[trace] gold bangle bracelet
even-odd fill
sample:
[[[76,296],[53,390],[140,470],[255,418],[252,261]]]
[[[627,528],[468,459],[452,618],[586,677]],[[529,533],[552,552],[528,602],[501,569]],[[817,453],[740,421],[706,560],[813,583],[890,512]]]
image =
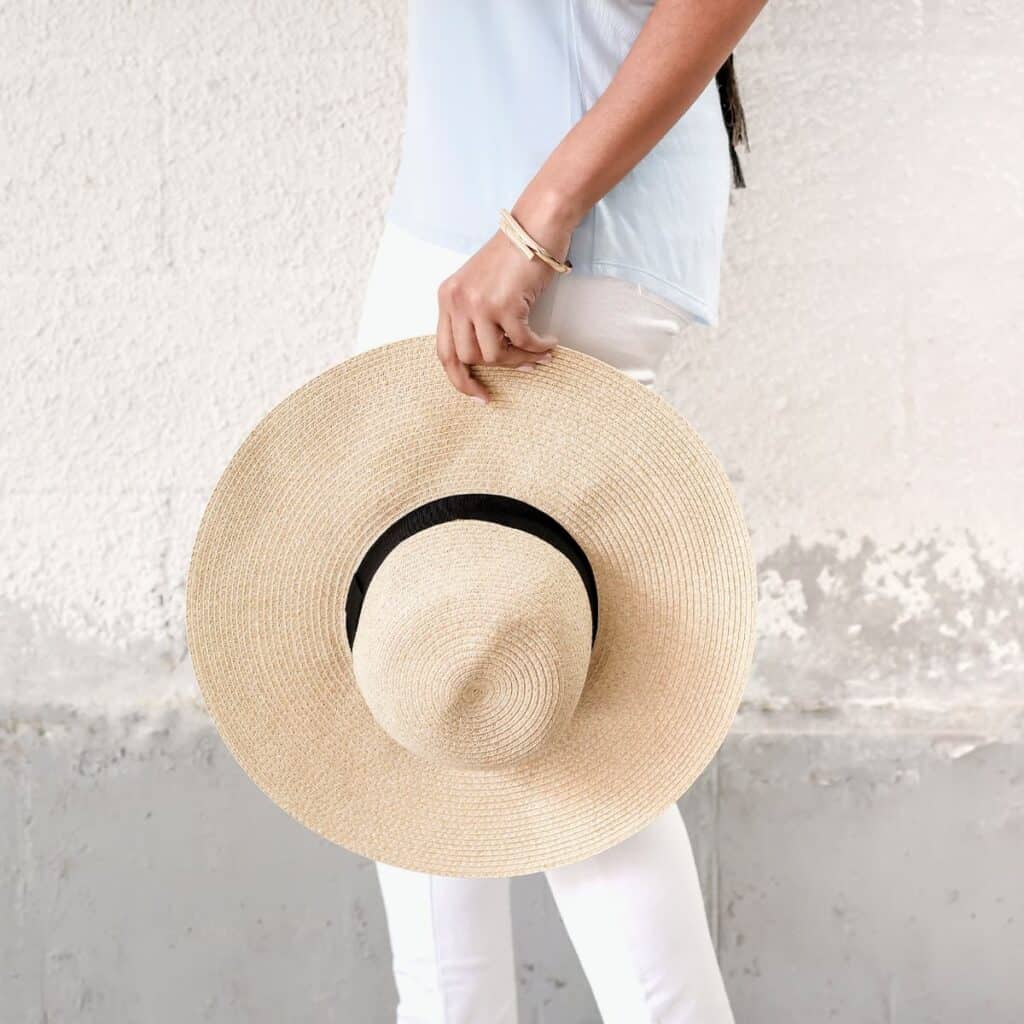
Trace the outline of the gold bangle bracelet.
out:
[[[569,272],[572,268],[571,260],[562,261],[553,256],[547,249],[530,236],[523,227],[507,209],[500,209],[500,225],[504,232],[528,258],[539,257],[550,267],[560,273]]]
[[[499,212],[499,227],[520,250],[527,258],[531,259],[535,256],[539,258],[558,273],[568,273],[572,268],[572,263],[568,260],[562,261],[552,255],[546,248],[541,245],[530,235],[507,209],[502,208]]]

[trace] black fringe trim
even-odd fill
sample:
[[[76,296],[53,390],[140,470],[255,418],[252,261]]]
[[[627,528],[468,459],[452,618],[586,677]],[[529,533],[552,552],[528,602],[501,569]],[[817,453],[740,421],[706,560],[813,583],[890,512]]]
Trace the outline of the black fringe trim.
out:
[[[733,186],[737,188],[746,188],[745,180],[737,151],[737,147],[742,143],[748,153],[750,148],[748,139],[746,122],[735,74],[733,55],[731,53],[715,75],[723,117],[729,140],[729,146],[733,177]]]

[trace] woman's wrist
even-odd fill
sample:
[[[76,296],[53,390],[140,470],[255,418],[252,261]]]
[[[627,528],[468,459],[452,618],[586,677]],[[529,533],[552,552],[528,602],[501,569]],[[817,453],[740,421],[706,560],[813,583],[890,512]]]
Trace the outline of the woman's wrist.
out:
[[[577,208],[573,200],[561,193],[550,190],[533,189],[528,186],[510,210],[513,216],[533,238],[561,260],[565,258],[572,233],[586,212]]]

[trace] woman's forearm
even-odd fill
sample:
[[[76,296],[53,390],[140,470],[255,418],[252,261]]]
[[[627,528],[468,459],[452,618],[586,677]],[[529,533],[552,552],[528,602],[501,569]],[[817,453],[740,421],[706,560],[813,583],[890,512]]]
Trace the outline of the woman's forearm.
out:
[[[632,46],[606,90],[560,142],[519,197],[511,212],[543,244],[546,237],[560,237],[573,230],[589,209],[634,167],[695,101],[757,16],[767,0],[657,0]]]

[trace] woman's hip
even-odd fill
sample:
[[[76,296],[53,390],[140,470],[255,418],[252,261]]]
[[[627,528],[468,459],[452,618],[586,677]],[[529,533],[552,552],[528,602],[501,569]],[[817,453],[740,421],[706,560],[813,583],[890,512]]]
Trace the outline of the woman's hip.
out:
[[[529,324],[540,334],[554,334],[561,344],[600,358],[647,385],[652,384],[660,362],[691,324],[685,311],[676,312],[661,299],[650,296],[642,286],[616,277],[582,274],[575,272],[554,278],[532,307]],[[438,315],[437,291],[442,281],[464,264],[471,255],[442,247],[417,237],[391,221],[386,221],[377,248],[365,292],[353,354],[402,338],[435,333]]]

